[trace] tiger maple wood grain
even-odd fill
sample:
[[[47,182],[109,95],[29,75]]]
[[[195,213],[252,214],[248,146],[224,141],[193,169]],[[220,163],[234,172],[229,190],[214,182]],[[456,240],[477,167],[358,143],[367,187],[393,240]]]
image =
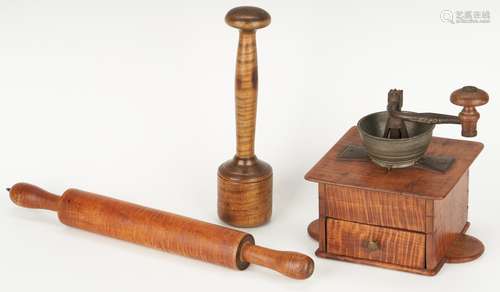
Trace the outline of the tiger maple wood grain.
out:
[[[256,38],[255,31],[240,31],[237,59],[235,87],[236,111],[237,147],[237,156],[241,158],[252,158],[255,154],[254,150],[255,138],[256,117],[257,101],[258,79],[257,59]]]
[[[75,189],[68,189],[62,196],[58,196],[33,185],[25,183],[18,183],[10,189],[10,198],[15,204],[29,208],[47,209],[57,211],[60,221],[67,225],[100,234],[158,249],[235,269],[244,269],[251,263],[264,266],[275,270],[291,278],[300,279],[308,278],[314,270],[314,261],[305,255],[294,252],[279,251],[261,247],[255,245],[253,237],[247,233],[163,211],[153,209],[95,194]]]
[[[408,196],[402,196],[397,194],[372,191],[348,187],[325,184],[327,195],[325,196],[326,216],[356,222],[404,229],[416,231],[425,232],[426,216],[426,200]]]
[[[456,160],[447,172],[443,173],[414,168],[396,169],[388,171],[368,161],[347,161],[337,159],[337,154],[349,144],[360,144],[360,139],[355,126],[348,131],[306,175],[306,179],[318,182],[319,192],[319,218],[308,226],[308,233],[320,242],[315,254],[321,257],[329,258],[434,276],[446,262],[461,263],[476,259],[484,252],[484,245],[477,239],[465,234],[467,229],[469,166],[482,150],[482,143],[434,137],[428,150],[427,155],[453,156]],[[386,241],[386,249],[375,253],[359,247],[372,236],[377,234]],[[410,252],[405,253],[400,246],[411,245]]]
[[[218,215],[220,219],[231,225],[239,227],[254,227],[262,225],[269,221],[272,213],[272,167],[255,156],[255,140],[257,105],[258,81],[257,51],[256,40],[256,29],[263,28],[270,24],[271,18],[266,11],[258,7],[242,6],[230,10],[226,15],[225,19],[227,24],[239,30],[239,37],[236,62],[235,83],[236,129],[236,154],[233,159],[227,161],[218,168]]]
[[[272,196],[268,196],[272,191],[272,176],[261,181],[250,183],[241,183],[226,179],[218,175],[218,187],[219,191],[218,200],[218,216],[224,221],[236,227],[245,227],[262,225],[270,220],[272,213]]]
[[[249,241],[253,242],[253,238],[249,234],[182,216],[163,211],[157,210],[75,189],[69,189],[63,194],[58,215],[61,222],[65,224],[92,232],[139,244],[169,252],[236,269],[244,269],[249,264],[240,260],[238,253],[242,242]]]
[[[332,219],[327,219],[327,252],[333,254],[390,263],[413,268],[425,268],[425,235],[420,233],[399,230],[368,225]],[[366,246],[369,241],[377,242],[380,247],[380,250],[370,251]]]
[[[432,223],[427,239],[428,243],[427,260],[428,267],[432,268],[438,265],[441,260],[446,257],[447,251],[456,238],[461,234],[467,222],[468,212],[468,189],[469,179],[467,170],[462,176],[459,181],[445,199],[441,200],[430,200],[429,204],[431,204],[433,217],[430,219]]]

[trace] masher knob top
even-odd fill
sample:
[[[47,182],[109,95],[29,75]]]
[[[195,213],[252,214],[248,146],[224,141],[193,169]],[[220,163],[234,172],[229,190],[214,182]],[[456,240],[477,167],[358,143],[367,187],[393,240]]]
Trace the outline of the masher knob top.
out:
[[[265,27],[269,25],[271,21],[271,17],[268,12],[262,9],[257,7],[247,6],[242,6],[231,9],[226,15],[225,18],[226,23],[231,26],[243,30],[252,30],[259,29]]]

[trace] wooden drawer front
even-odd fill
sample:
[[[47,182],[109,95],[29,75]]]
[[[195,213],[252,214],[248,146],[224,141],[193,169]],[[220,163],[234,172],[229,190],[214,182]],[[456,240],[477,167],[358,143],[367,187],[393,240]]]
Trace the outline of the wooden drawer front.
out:
[[[426,232],[426,200],[413,197],[396,194],[373,191],[349,187],[338,186],[326,184],[325,187],[326,216],[353,222],[364,223],[372,225],[391,227],[421,232]]]
[[[402,266],[416,268],[425,268],[425,234],[380,227],[327,218],[327,230],[326,235],[327,253],[355,258],[359,258],[372,260],[380,262],[395,264]]]

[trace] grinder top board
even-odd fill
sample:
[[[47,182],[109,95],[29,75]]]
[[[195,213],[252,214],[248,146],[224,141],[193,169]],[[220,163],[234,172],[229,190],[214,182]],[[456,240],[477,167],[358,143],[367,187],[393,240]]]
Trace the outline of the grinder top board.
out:
[[[306,180],[322,183],[344,186],[349,186],[376,191],[390,192],[436,200],[444,199],[467,170],[483,148],[483,143],[434,137],[427,151],[427,155],[440,156],[446,156],[455,158],[454,162],[446,172],[441,173],[414,167],[388,170],[369,161],[341,160],[337,159],[337,155],[349,145],[362,145],[357,129],[353,126],[305,176]]]

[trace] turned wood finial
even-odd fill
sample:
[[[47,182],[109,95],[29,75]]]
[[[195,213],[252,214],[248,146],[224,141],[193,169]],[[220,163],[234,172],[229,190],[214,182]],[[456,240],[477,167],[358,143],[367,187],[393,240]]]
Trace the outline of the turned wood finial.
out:
[[[480,106],[486,104],[489,100],[488,94],[484,91],[476,87],[472,86],[466,86],[462,88],[457,90],[456,90],[451,94],[450,99],[451,102],[456,105],[463,106],[463,110],[458,116],[462,126],[462,136],[467,137],[473,137],[477,135],[477,123],[481,115],[477,111],[475,107]]]
[[[265,27],[269,25],[271,21],[271,17],[268,12],[258,7],[246,6],[238,7],[232,9],[226,14],[225,19],[226,23],[231,26],[243,30],[252,30],[259,29]]]

